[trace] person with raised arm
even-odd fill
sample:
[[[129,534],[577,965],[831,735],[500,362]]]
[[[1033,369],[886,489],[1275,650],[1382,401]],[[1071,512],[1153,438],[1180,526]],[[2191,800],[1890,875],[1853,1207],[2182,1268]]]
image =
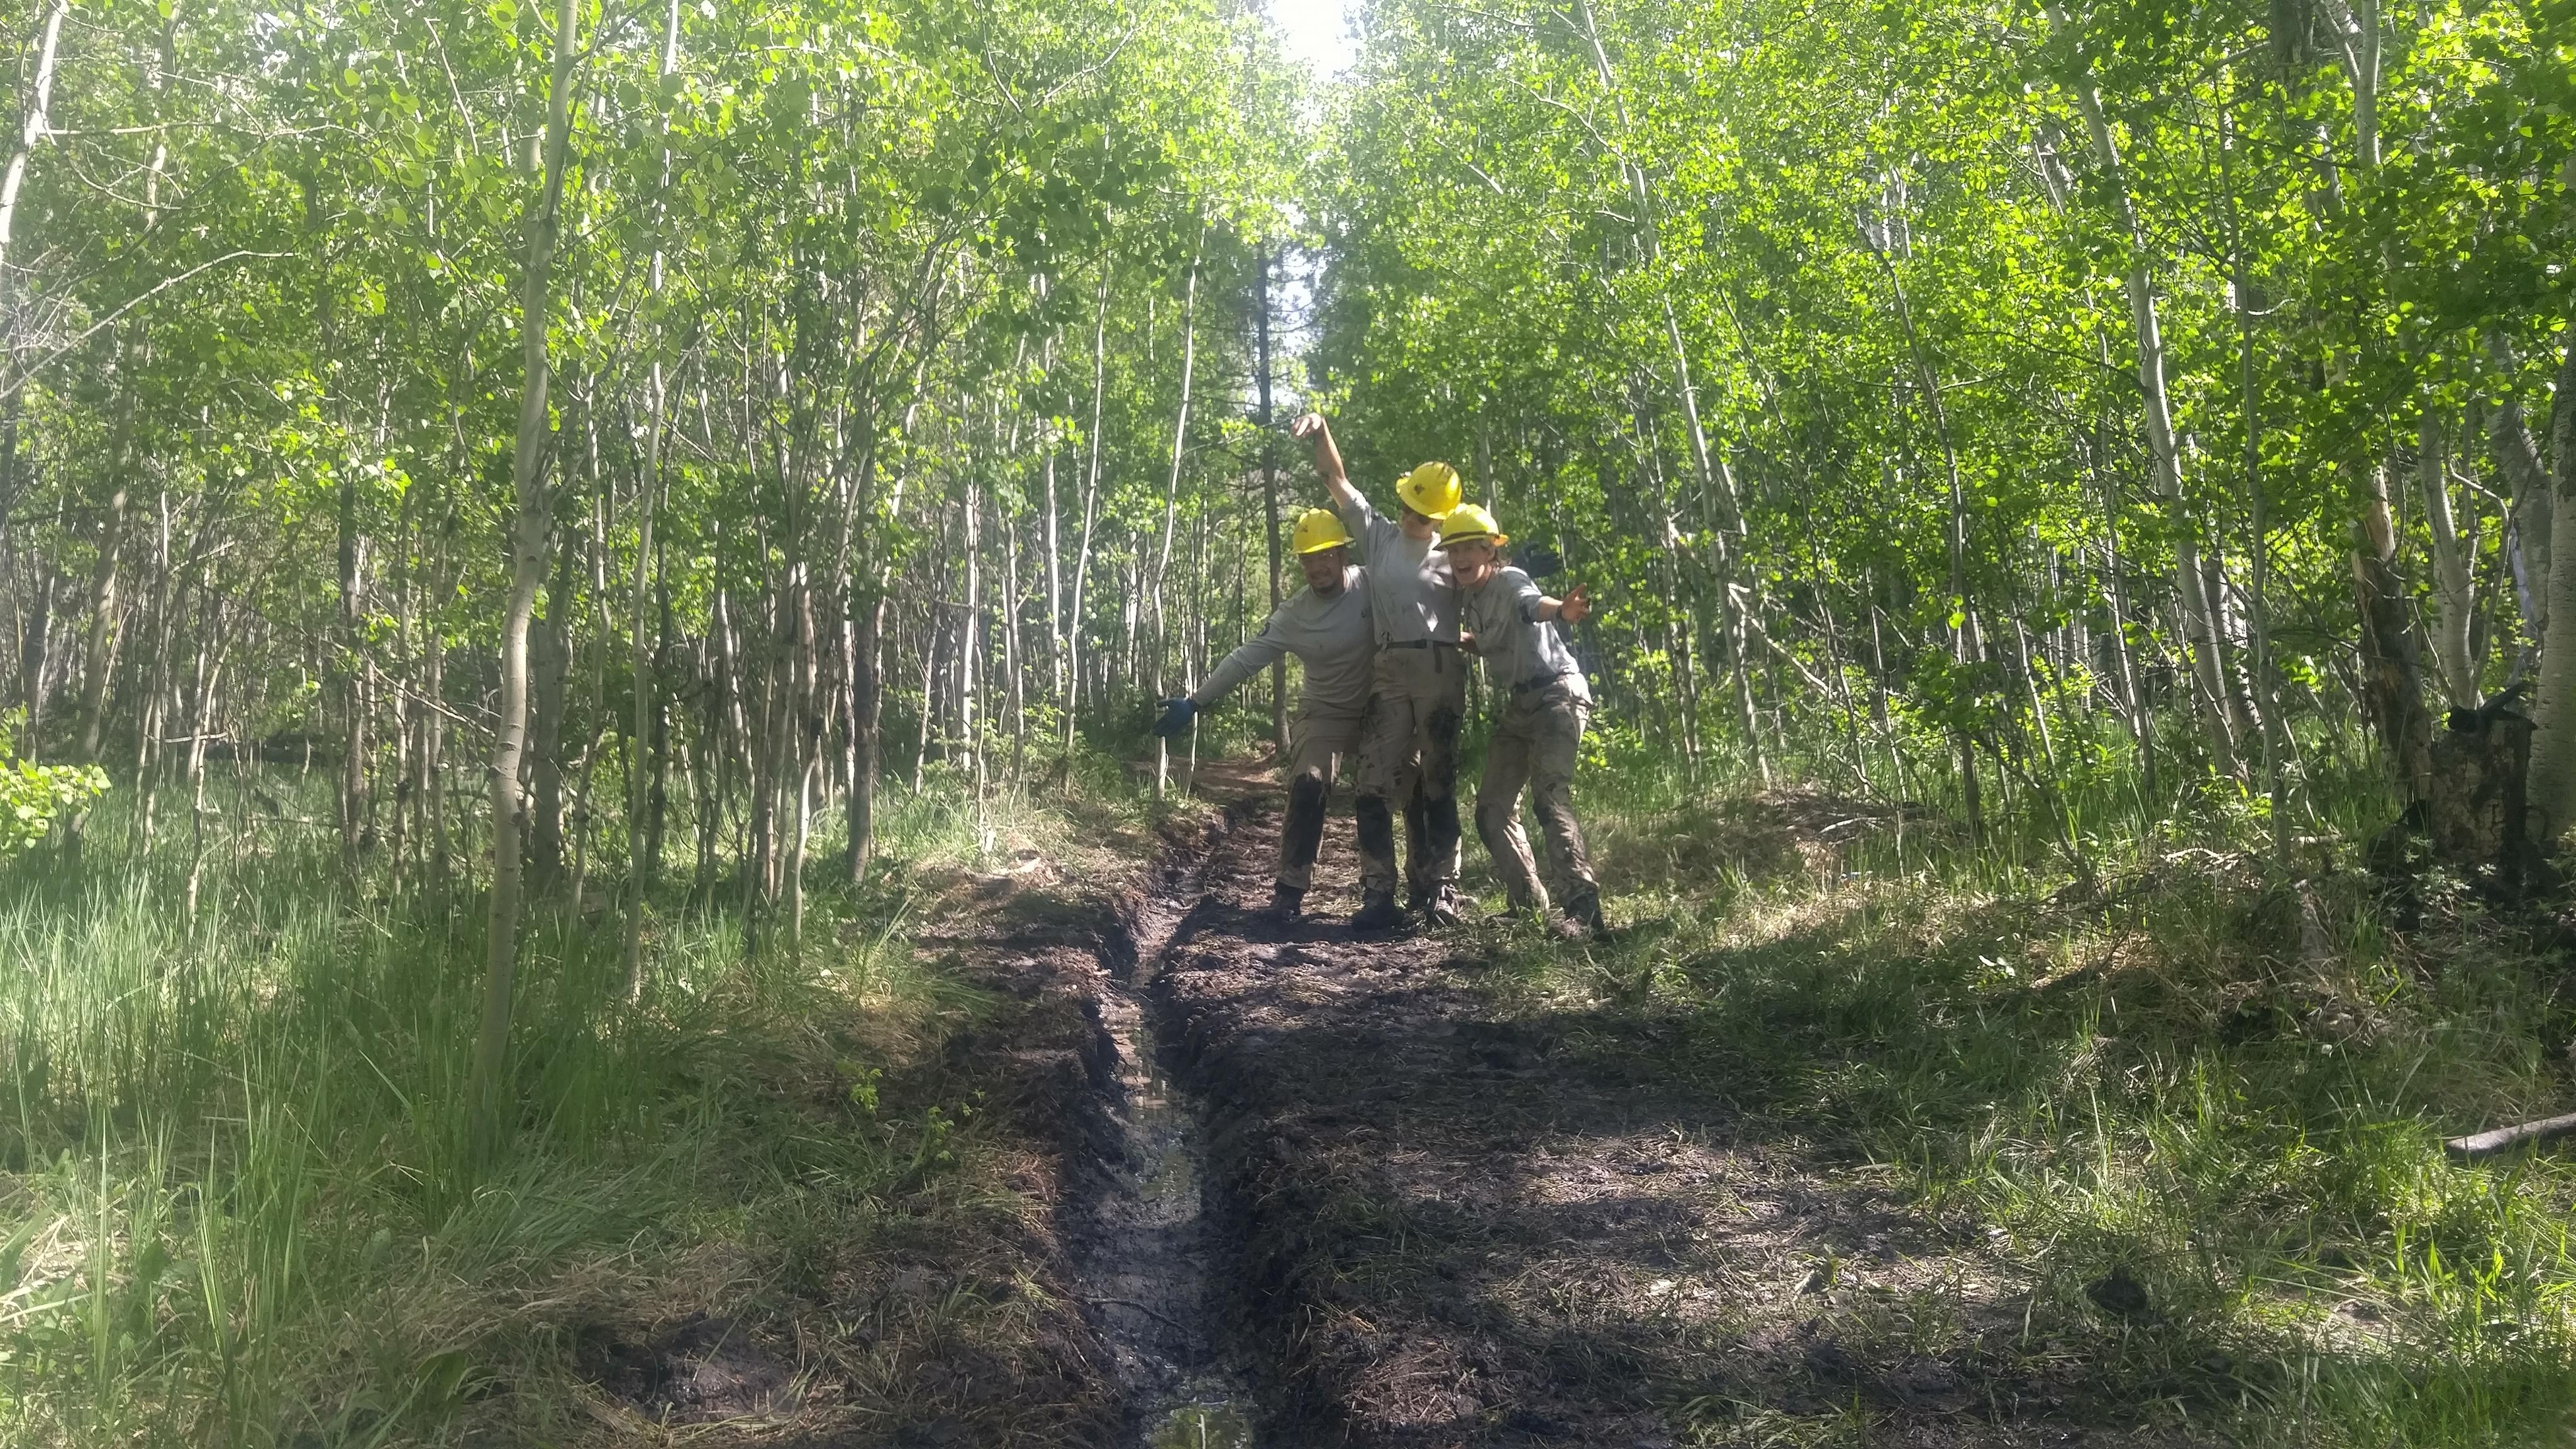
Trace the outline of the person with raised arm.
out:
[[[1330,790],[1343,759],[1357,751],[1371,686],[1375,640],[1368,573],[1350,562],[1350,534],[1331,509],[1308,509],[1294,527],[1291,544],[1308,586],[1279,605],[1259,633],[1226,656],[1190,695],[1165,702],[1154,732],[1167,737],[1186,731],[1195,715],[1288,653],[1296,655],[1303,666],[1303,685],[1283,765],[1288,807],[1280,838],[1271,914],[1284,923],[1300,917],[1319,849]]]
[[[1438,546],[1439,523],[1462,497],[1459,475],[1448,463],[1425,462],[1396,482],[1399,517],[1387,519],[1351,484],[1327,421],[1315,412],[1292,421],[1291,435],[1311,444],[1318,473],[1355,538],[1370,579],[1376,651],[1373,687],[1360,742],[1355,809],[1364,902],[1350,923],[1359,932],[1385,932],[1401,928],[1406,917],[1395,901],[1394,812],[1406,810],[1409,903],[1434,925],[1455,924],[1461,912],[1457,890],[1461,828],[1456,795],[1457,752],[1466,703],[1467,663],[1459,648],[1458,601],[1446,556]]]

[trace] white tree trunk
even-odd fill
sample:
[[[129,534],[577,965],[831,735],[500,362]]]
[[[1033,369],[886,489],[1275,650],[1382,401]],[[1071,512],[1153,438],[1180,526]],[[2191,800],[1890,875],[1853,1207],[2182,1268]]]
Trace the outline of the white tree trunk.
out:
[[[1151,589],[1154,628],[1153,693],[1159,697],[1163,689],[1167,644],[1165,583],[1171,558],[1173,532],[1176,525],[1177,496],[1185,454],[1185,444],[1194,379],[1195,349],[1195,305],[1201,260],[1194,255],[1185,292],[1184,354],[1161,538]],[[1168,787],[1169,740],[1158,735],[1154,797],[1160,800]],[[1202,252],[1205,233],[1201,237]]]
[[[643,978],[641,947],[645,891],[659,862],[648,861],[646,821],[650,773],[644,766],[658,688],[650,632],[655,523],[660,491],[662,434],[668,398],[657,326],[649,375],[644,460],[638,492],[638,537],[630,615],[630,661],[633,695],[633,744],[630,754],[627,809],[629,875],[622,947],[630,1001],[640,996]],[[676,69],[679,31],[679,0],[668,0],[660,74],[667,77]],[[658,297],[664,284],[665,257],[657,236],[649,267],[648,287]],[[671,157],[666,138],[659,186],[666,192],[671,179]]]
[[[521,881],[520,791],[518,779],[528,727],[529,635],[534,598],[546,571],[549,513],[544,469],[548,427],[549,333],[553,298],[550,275],[560,229],[577,40],[575,0],[557,0],[548,124],[544,142],[542,191],[531,214],[523,279],[521,324],[525,376],[513,458],[514,514],[510,532],[511,580],[501,646],[501,688],[490,783],[493,880],[487,936],[487,979],[473,1075],[473,1137],[479,1154],[498,1146],[498,1125],[506,1079]]]
[[[2548,621],[2533,709],[2535,727],[2527,789],[2533,846],[2544,851],[2551,849],[2576,814],[2576,566],[2561,570],[2553,566],[2547,581]],[[2550,442],[2553,500],[2551,550],[2555,560],[2576,559],[2576,345],[2571,345],[2558,373]]]
[[[1081,636],[1101,467],[1101,430],[1105,392],[1105,330],[1109,291],[1108,264],[1104,260],[1096,295],[1094,405],[1087,445],[1088,454],[1070,598],[1066,610],[1063,645],[1067,661],[1063,695],[1062,754],[1069,761],[1075,739],[1081,688]]]
[[[2131,252],[2123,281],[2135,332],[2137,371],[2144,405],[2146,437],[2156,492],[2171,516],[2176,548],[2175,572],[2193,678],[2202,704],[2214,762],[2221,773],[2238,774],[2237,750],[2228,715],[2227,670],[2201,563],[2198,534],[2185,496],[2147,241],[2089,64],[2072,88],[2096,155],[2108,179],[2115,211]],[[2073,33],[2063,4],[2049,0],[2047,11],[2057,30]]]
[[[2417,472],[2431,538],[2436,601],[2435,658],[2444,691],[2453,707],[2474,709],[2481,701],[2476,665],[2471,652],[2473,585],[2468,557],[2458,533],[2447,484],[2445,442],[2439,415],[2427,408],[2420,422]]]
[[[34,78],[17,148],[13,151],[4,176],[0,176],[0,273],[4,273],[13,234],[17,203],[34,145],[49,134],[50,92],[56,69],[59,35],[68,11],[68,0],[53,0],[47,11],[39,43]]]

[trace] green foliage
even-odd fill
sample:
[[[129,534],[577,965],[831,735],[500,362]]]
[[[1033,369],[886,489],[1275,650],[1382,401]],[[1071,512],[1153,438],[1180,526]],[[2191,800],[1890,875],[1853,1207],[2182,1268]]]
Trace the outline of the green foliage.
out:
[[[2497,688],[2533,640],[2514,574],[2543,541],[2507,542],[2507,505],[2545,485],[2513,471],[2547,410],[2572,302],[2561,257],[2575,242],[2564,6],[1964,6],[1596,4],[1389,4],[1372,6],[1366,51],[1322,183],[1332,266],[1317,357],[1358,477],[1381,477],[1427,455],[1456,458],[1522,544],[1557,552],[1608,606],[1586,632],[1613,704],[1699,751],[1814,752],[1847,784],[1916,795],[1929,777],[1957,811],[1963,739],[2009,811],[2044,812],[2067,751],[2159,755],[2161,796],[2179,773],[2262,789],[2261,718],[2353,730],[2351,535],[2373,479],[2395,496],[2401,567],[2427,621],[2441,612],[2423,487],[2447,490],[2465,560],[2472,692]],[[2158,317],[2181,489],[2170,496],[2153,465],[2128,280],[2142,268]],[[2181,571],[2195,557],[2226,616],[2196,639]],[[2277,768],[2297,795],[2322,785],[2304,752],[2284,749]],[[1854,750],[1816,749],[1863,711],[1881,728]],[[2352,12],[2366,17],[2377,70],[2363,93]],[[2079,95],[2098,88],[2109,153],[2094,144]],[[2444,456],[2418,463],[2427,425]]]
[[[58,822],[88,809],[110,786],[106,773],[96,765],[41,765],[25,757],[9,759],[25,722],[23,709],[0,718],[0,859],[15,854],[47,836]]]
[[[2363,733],[2351,559],[2356,526],[2389,526],[2402,606],[2465,657],[2427,690],[2469,705],[2533,662],[2539,536],[2575,275],[2576,88],[2563,1],[2173,6],[1375,0],[1349,86],[1314,95],[1257,12],[1222,0],[578,4],[567,36],[542,5],[286,7],[109,2],[71,17],[0,265],[0,689],[35,721],[0,781],[1,931],[25,967],[0,994],[27,1233],[0,1236],[0,1410],[25,1437],[355,1441],[436,1432],[498,1395],[490,1301],[691,1220],[776,1224],[808,1267],[848,1213],[961,1162],[966,1103],[913,1102],[857,1047],[782,1066],[786,1022],[967,1009],[900,963],[900,910],[824,862],[862,818],[918,866],[981,872],[1060,788],[1120,828],[1147,705],[1259,626],[1279,517],[1313,499],[1275,414],[1327,402],[1364,488],[1437,456],[1602,607],[1575,635],[1602,699],[1585,763],[1639,811],[1734,777],[1821,779],[1895,814],[1899,876],[1976,831],[1998,880],[2112,860],[2143,825],[2356,837],[2397,810]],[[2140,1234],[2264,1207],[2183,1178],[2086,1180],[2033,1072],[2069,1071],[2091,1025],[1930,950],[1913,996],[1821,944],[1808,955],[1649,962],[1619,988],[1750,995],[1774,1027],[1862,1064],[1801,1083],[1876,1151],[1879,1117],[1970,1135],[1906,1009],[1949,1020],[1999,1132],[2078,1184],[2024,1183],[1986,1210]],[[520,1155],[479,1176],[455,1121],[475,962],[518,459],[537,460],[547,525],[533,629]],[[2338,1063],[2290,1085],[2176,1025],[2108,1093],[2116,1136],[2358,1202],[2252,1114],[2324,1120],[2323,1079],[2398,1102],[2337,1152],[2430,1182],[2412,1087]],[[2454,1341],[2542,1255],[2529,1207],[2478,1205],[2463,1176],[2376,1253]],[[559,254],[543,287],[523,275],[542,194],[535,154],[559,56],[577,56]],[[791,1070],[828,1084],[828,1132],[775,1117],[751,1079]],[[1266,738],[1266,680],[1197,735],[1206,756]],[[633,906],[644,1011],[624,1016],[625,951],[585,926]],[[80,860],[24,848],[104,800]],[[557,383],[522,431],[522,357],[536,340]],[[1971,1162],[1908,1162],[1937,1191],[1975,1193]],[[2166,1140],[2203,1084],[2219,1127]],[[828,981],[791,963],[849,926]],[[2371,991],[2417,989],[2357,948]],[[31,59],[49,6],[6,23]]]

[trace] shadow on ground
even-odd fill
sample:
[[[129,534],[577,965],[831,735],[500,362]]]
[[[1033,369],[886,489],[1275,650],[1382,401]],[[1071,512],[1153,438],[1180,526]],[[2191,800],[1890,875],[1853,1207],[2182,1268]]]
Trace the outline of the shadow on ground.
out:
[[[2221,1362],[2167,1384],[2140,1383],[2123,1345],[2156,1325],[2057,1312],[1966,1217],[1919,1212],[1867,1168],[1814,1145],[1785,1110],[1794,1061],[1736,1084],[1767,1099],[1757,1113],[1667,1059],[1689,1025],[1615,1010],[1507,1015],[1473,981],[1482,966],[1469,938],[1355,939],[1338,923],[1353,903],[1347,822],[1335,820],[1309,922],[1284,930],[1260,915],[1276,836],[1256,808],[1219,848],[1207,889],[1177,931],[1156,991],[1172,1054],[1209,1107],[1209,1171],[1244,1244],[1240,1319],[1279,1366],[1272,1407],[1284,1441],[1433,1446],[1844,1441],[1926,1445],[2191,1443],[2149,1406],[2227,1400],[2242,1387]]]

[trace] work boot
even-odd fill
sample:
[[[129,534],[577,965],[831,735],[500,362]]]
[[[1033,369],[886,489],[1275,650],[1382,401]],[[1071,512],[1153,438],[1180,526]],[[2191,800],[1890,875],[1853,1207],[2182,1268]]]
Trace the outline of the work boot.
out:
[[[1428,892],[1420,909],[1423,918],[1433,925],[1444,928],[1457,926],[1464,919],[1463,901],[1454,886],[1443,884]]]
[[[1564,916],[1583,934],[1605,940],[1611,933],[1597,891],[1588,891],[1583,894],[1570,898],[1564,904]]]
[[[1302,888],[1276,883],[1267,913],[1273,920],[1283,924],[1293,923],[1301,918],[1306,891]]]
[[[1404,914],[1397,906],[1392,891],[1368,891],[1365,896],[1362,908],[1350,919],[1350,926],[1356,932],[1366,934],[1383,934],[1400,929],[1404,922]]]

